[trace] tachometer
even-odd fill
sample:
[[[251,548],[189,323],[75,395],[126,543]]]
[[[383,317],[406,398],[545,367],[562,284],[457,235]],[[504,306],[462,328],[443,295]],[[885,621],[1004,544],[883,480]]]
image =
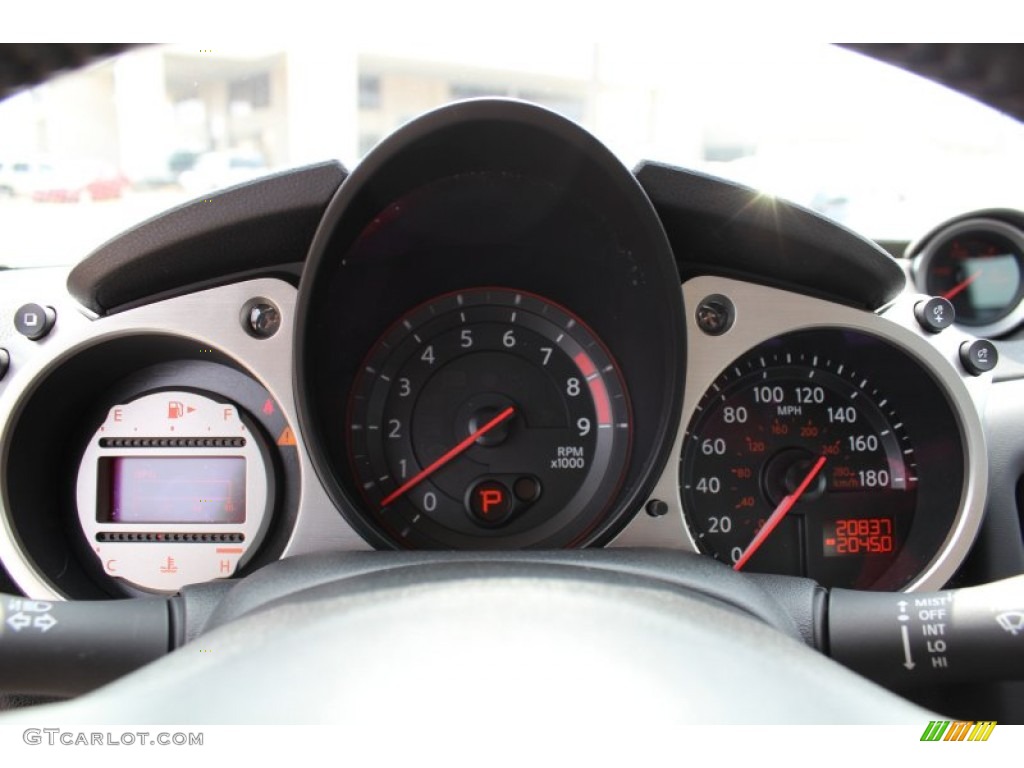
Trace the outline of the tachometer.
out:
[[[568,310],[538,296],[503,288],[466,290],[441,297],[406,314],[380,338],[364,362],[354,386],[347,423],[354,475],[375,524],[400,546],[442,548],[560,546],[576,543],[603,520],[625,471],[630,445],[630,410],[626,391],[615,363],[596,336]]]
[[[714,382],[699,404],[686,433],[680,476],[683,505],[692,534],[702,550],[738,568],[763,572],[806,575],[826,585],[870,586],[890,569],[908,538],[916,513],[918,481],[917,457],[896,403],[858,362],[845,358],[842,351],[793,340],[764,345],[738,360]]]

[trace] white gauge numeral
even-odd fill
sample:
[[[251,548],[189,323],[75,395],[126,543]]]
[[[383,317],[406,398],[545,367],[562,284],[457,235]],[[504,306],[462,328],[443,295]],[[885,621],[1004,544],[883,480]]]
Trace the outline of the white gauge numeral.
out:
[[[577,397],[580,393],[580,382],[578,378],[568,378],[566,385],[566,392],[569,397]]]
[[[825,398],[825,390],[821,387],[799,386],[796,389],[796,399],[799,404],[820,404],[824,402]]]
[[[861,486],[867,488],[883,488],[888,486],[890,481],[890,476],[888,470],[862,470],[858,472],[858,475]]]
[[[695,488],[698,492],[705,493],[716,494],[720,492],[721,488],[721,483],[719,478],[714,476],[709,477],[701,477],[696,484]]]
[[[848,442],[849,450],[859,452],[871,452],[876,451],[879,447],[879,441],[876,435],[869,434],[867,435],[852,435],[848,437]]]
[[[727,533],[731,531],[732,527],[732,519],[728,516],[723,516],[719,517],[708,517],[708,533]]]
[[[469,348],[473,346],[473,338],[471,329],[462,329],[461,334],[460,346],[463,348]]]
[[[430,365],[433,365],[435,361],[434,349],[432,345],[428,345],[424,350],[420,358],[422,361],[426,362]]]
[[[726,441],[722,438],[713,439],[706,439],[701,442],[701,450],[704,455],[724,455],[726,451]]]
[[[746,408],[742,406],[736,407],[726,406],[723,410],[723,419],[725,423],[745,423],[748,419],[748,412]]]
[[[773,404],[782,403],[784,399],[784,389],[780,386],[763,385],[754,387],[754,399],[755,403],[764,403]]]
[[[830,423],[855,423],[857,419],[857,410],[852,406],[840,406],[836,407],[828,407],[827,412]]]

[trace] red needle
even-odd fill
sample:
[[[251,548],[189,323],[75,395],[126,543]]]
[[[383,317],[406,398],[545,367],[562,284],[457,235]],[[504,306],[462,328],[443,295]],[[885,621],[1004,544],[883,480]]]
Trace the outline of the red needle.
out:
[[[979,270],[956,285],[948,291],[944,293],[942,297],[948,300],[950,300],[964,290],[980,276],[983,270]]]
[[[515,412],[514,406],[509,406],[425,468],[419,472],[382,500],[381,508],[386,507],[449,462],[471,447],[477,439],[486,434],[511,417]]]
[[[756,552],[771,533],[800,498],[817,475],[826,462],[826,456],[820,456],[795,491],[784,498],[770,516],[743,553],[733,566],[734,571],[739,571]]]

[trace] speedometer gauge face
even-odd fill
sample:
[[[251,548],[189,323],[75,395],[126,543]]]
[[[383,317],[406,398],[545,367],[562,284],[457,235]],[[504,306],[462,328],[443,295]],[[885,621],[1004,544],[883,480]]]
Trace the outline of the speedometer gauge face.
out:
[[[397,546],[443,548],[561,546],[577,543],[601,522],[625,471],[630,441],[630,413],[626,392],[615,364],[596,336],[572,313],[542,298],[513,290],[493,288],[456,292],[439,298],[403,316],[374,346],[357,377],[349,409],[348,428],[354,476],[377,525]]]
[[[892,568],[909,540],[916,513],[919,487],[918,454],[899,409],[906,393],[891,393],[872,374],[865,348],[874,343],[866,336],[834,333],[830,336],[794,335],[758,347],[725,370],[702,397],[687,431],[681,464],[680,485],[687,523],[700,549],[742,570],[810,576],[826,586],[870,587]],[[852,339],[850,354],[836,342]]]

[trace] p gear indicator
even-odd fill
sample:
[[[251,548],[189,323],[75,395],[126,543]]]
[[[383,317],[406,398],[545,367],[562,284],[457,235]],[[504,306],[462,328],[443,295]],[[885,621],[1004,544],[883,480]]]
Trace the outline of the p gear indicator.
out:
[[[354,487],[366,501],[373,522],[388,539],[404,548],[503,548],[568,545],[586,537],[609,510],[626,467],[629,452],[631,416],[627,394],[614,360],[589,328],[567,310],[539,296],[503,288],[474,289],[445,295],[404,315],[386,331],[362,363],[350,399],[348,430]]]
[[[512,508],[511,499],[508,489],[501,482],[485,480],[473,486],[469,495],[469,508],[472,515],[479,520],[489,525],[499,524],[504,522]]]

